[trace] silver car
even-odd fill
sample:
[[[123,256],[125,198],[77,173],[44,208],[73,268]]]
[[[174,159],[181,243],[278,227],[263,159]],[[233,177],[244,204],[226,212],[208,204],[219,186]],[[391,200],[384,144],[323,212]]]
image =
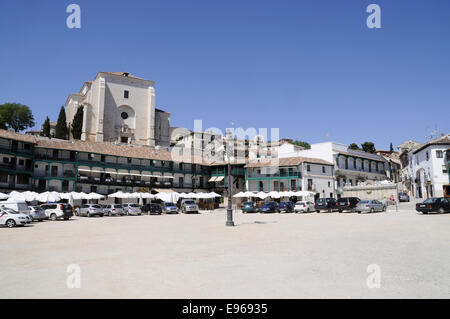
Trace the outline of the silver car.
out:
[[[44,220],[48,219],[48,217],[45,213],[44,209],[39,206],[30,206],[30,212],[29,216],[31,217],[33,221],[38,221],[40,222]]]
[[[386,205],[382,203],[377,200],[362,200],[356,205],[355,210],[357,213],[366,212],[371,212],[369,213],[377,212],[381,212],[386,211]]]
[[[125,215],[141,215],[142,213],[142,212],[139,205],[137,204],[132,203],[128,203],[123,205]]]
[[[76,215],[79,216],[84,216],[88,217],[97,216],[103,217],[104,213],[102,206],[97,204],[85,204],[78,208],[76,210]]]
[[[189,213],[193,212],[194,213],[198,213],[199,209],[198,205],[196,204],[194,200],[190,199],[183,199],[181,203],[181,209],[182,213]]]
[[[178,208],[175,203],[169,202],[164,202],[162,205],[162,209],[163,213],[168,214],[178,214]]]
[[[108,216],[115,216],[119,215],[122,216],[125,214],[123,206],[119,204],[109,204],[104,207],[104,214]]]

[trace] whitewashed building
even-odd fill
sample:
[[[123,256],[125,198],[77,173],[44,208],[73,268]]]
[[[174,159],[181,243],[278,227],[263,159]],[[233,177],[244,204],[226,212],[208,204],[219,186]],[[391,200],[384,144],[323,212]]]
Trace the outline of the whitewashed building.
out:
[[[346,145],[334,142],[323,142],[325,143],[312,144],[310,149],[293,152],[284,152],[281,148],[278,155],[280,159],[287,157],[291,157],[296,156],[320,159],[334,164],[334,186],[338,198],[342,194],[344,186],[348,186],[357,185],[358,183],[380,181],[388,179],[389,165],[388,161],[380,155],[349,149]]]
[[[81,140],[95,142],[115,142],[131,144],[138,144],[152,146],[160,145],[169,146],[170,113],[155,108],[155,95],[154,82],[137,77],[125,72],[99,72],[93,81],[85,82],[78,93],[69,95],[65,103],[67,123],[70,126],[79,107],[83,105],[83,126]]]
[[[450,146],[450,133],[415,147],[409,150],[405,149],[401,154],[402,162],[402,172],[405,181],[404,188],[408,190],[411,196],[417,198],[440,197],[449,192],[450,184],[449,186],[448,168],[446,160],[446,152]]]
[[[322,159],[301,157],[288,157],[284,158],[273,159],[250,163],[245,166],[245,189],[248,191],[260,192],[281,191],[298,191],[302,190],[315,192],[316,197],[335,197],[335,190],[333,176],[333,164]]]

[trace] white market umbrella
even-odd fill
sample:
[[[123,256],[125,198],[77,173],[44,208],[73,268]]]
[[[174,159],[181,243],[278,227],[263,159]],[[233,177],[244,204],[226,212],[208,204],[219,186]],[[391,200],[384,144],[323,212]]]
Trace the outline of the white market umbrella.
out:
[[[241,192],[238,193],[233,196],[235,198],[244,198],[249,197],[245,194],[247,193]]]
[[[0,193],[0,200],[4,200],[9,198],[9,195],[8,194]]]
[[[280,192],[273,191],[268,193],[268,197],[270,196],[272,198],[280,198],[281,196]]]
[[[126,198],[130,198],[130,194],[129,193],[125,193],[121,191],[118,191],[118,192],[108,195],[108,197],[114,198],[118,198],[122,199]]]
[[[262,192],[258,192],[258,193],[253,196],[256,197],[257,197],[261,199],[264,199],[270,196],[268,195],[270,194]]]
[[[104,196],[94,192],[89,193],[87,196],[89,196],[89,200],[90,199],[98,200],[104,198]]]
[[[58,192],[45,192],[40,194],[39,195],[37,199],[40,202],[56,202],[60,200],[61,198]]]

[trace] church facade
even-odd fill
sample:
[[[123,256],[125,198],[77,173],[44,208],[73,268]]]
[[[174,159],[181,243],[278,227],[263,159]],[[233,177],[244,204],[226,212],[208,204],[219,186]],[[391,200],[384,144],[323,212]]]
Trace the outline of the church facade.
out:
[[[67,124],[70,125],[79,107],[83,105],[83,126],[81,140],[93,142],[112,142],[128,144],[137,144],[151,146],[168,146],[170,141],[170,113],[155,108],[155,95],[154,82],[137,77],[125,72],[99,72],[93,81],[89,81],[84,83],[79,93],[69,95],[65,105],[66,109]]]

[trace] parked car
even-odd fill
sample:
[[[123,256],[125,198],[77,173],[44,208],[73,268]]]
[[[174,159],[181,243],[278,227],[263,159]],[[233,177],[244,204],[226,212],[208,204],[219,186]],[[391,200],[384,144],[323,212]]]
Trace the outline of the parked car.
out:
[[[358,203],[355,209],[356,213],[367,212],[371,212],[369,213],[386,211],[386,205],[377,200],[363,200],[359,202]]]
[[[117,215],[123,216],[125,213],[122,205],[118,204],[107,204],[103,209],[103,211],[104,215],[111,216],[119,216]]]
[[[162,205],[162,209],[163,213],[168,214],[173,214],[171,213],[177,214],[178,212],[178,208],[175,203],[169,202],[164,202]]]
[[[30,206],[30,216],[34,222],[36,220],[40,222],[44,220],[48,219],[47,215],[46,215],[44,210],[39,206]]]
[[[283,212],[289,213],[294,211],[294,204],[292,202],[288,201],[282,201],[284,202],[280,202],[278,206],[278,210],[280,213]]]
[[[31,217],[27,215],[14,210],[9,208],[1,208],[0,211],[0,225],[7,226],[5,227],[12,228],[18,226],[24,226],[27,224],[31,223]]]
[[[270,202],[266,202],[262,205],[261,206],[259,210],[260,213],[279,213],[279,208],[278,203],[272,201]]]
[[[314,203],[313,203],[309,201],[299,201],[295,203],[294,210],[296,213],[301,212],[306,212],[308,213],[315,210],[315,208]]]
[[[101,205],[95,204],[85,204],[80,207],[76,209],[76,215],[81,217],[86,216],[84,217],[89,217],[98,216],[103,217],[104,215],[104,211]]]
[[[410,200],[410,198],[408,194],[403,193],[399,193],[398,198],[400,203],[401,202],[409,202]]]
[[[123,205],[125,215],[133,215],[138,216],[136,215],[141,215],[142,213],[140,206],[137,204],[132,203],[128,203]]]
[[[344,198],[339,198],[337,201],[337,208],[340,213],[344,211],[350,211],[354,212],[357,205],[360,200],[359,198],[355,197],[342,197]]]
[[[44,211],[47,217],[51,219],[53,221],[57,221],[55,220],[63,218],[62,219],[66,220],[70,219],[73,215],[73,210],[71,205],[69,204],[55,203],[46,203],[48,204],[43,204],[40,206]]]
[[[182,213],[197,213],[199,212],[199,208],[195,201],[191,199],[183,199],[181,202],[181,209]]]
[[[318,213],[322,211],[332,212],[333,210],[337,210],[337,203],[336,199],[332,198],[320,198],[316,200],[315,205],[315,209]]]
[[[435,197],[433,198],[429,198],[424,201],[424,202],[416,204],[416,209],[418,212],[422,212],[423,214],[427,214],[431,212],[435,212],[442,213],[450,212],[450,198],[439,197]]]
[[[13,210],[26,215],[30,215],[30,210],[26,202],[14,201],[2,201],[4,202],[0,202],[0,208],[2,207],[9,208]]]
[[[250,201],[248,202],[244,202],[242,205],[242,213],[254,213],[258,212],[258,210],[257,206],[255,202]]]
[[[161,205],[160,205],[156,203],[148,203],[150,204],[146,204],[141,207],[141,211],[144,213],[146,213],[149,215],[155,214],[160,215],[162,214],[162,210]]]

